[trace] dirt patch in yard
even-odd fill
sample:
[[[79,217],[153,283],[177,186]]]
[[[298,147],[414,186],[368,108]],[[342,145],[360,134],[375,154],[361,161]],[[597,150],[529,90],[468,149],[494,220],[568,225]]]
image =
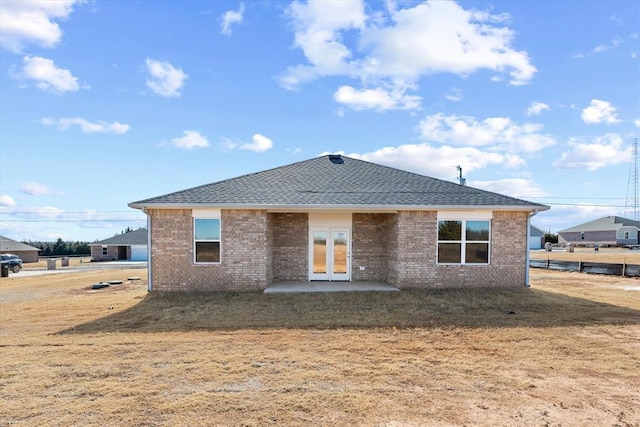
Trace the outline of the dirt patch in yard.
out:
[[[17,275],[0,282],[0,425],[353,425],[396,426],[463,425],[640,425],[640,300],[637,292],[621,288],[639,283],[631,279],[532,270],[532,289],[437,290],[420,292],[281,295],[223,293],[217,294],[147,294],[143,269],[102,271],[21,278]],[[95,291],[90,290],[92,283],[142,275],[143,279]]]

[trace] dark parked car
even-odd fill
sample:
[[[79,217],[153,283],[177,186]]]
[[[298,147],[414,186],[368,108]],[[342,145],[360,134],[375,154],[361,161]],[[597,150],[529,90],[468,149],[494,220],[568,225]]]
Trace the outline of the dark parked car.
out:
[[[2,266],[3,265],[7,264],[10,271],[14,273],[18,273],[22,269],[23,263],[22,259],[20,259],[17,255],[7,254],[2,254],[0,257]]]

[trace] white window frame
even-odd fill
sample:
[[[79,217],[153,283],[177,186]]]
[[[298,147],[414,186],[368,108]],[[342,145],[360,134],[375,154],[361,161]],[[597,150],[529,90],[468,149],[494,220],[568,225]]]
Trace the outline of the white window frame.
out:
[[[221,211],[218,209],[194,209],[192,212],[192,220],[193,232],[192,236],[193,258],[193,263],[197,265],[218,265],[222,264],[223,256],[222,234],[223,230],[223,226],[221,216]],[[219,242],[219,261],[215,262],[198,262],[197,257],[196,244],[199,242]],[[196,240],[196,220],[208,220],[206,219],[218,220],[219,228],[219,239],[200,239]]]
[[[438,218],[436,224],[436,237],[437,241],[436,250],[436,261],[437,265],[459,265],[482,266],[486,266],[491,265],[491,249],[492,245],[491,241],[492,231],[492,222],[490,217],[486,217],[483,215],[470,215],[466,217],[450,217],[438,215]],[[466,236],[466,225],[468,221],[486,221],[489,227],[488,232],[489,236],[489,240],[471,240],[467,241]],[[466,262],[466,243],[486,243],[488,252],[487,255],[487,263],[470,263]],[[461,222],[461,240],[439,240],[439,224],[444,221],[452,221]],[[438,255],[439,253],[439,245],[442,243],[460,243],[460,263],[452,262],[440,262]]]

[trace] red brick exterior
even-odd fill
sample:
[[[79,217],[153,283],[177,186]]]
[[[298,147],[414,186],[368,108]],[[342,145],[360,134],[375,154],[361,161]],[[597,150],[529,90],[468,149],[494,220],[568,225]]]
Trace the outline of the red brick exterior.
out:
[[[153,289],[170,291],[185,290],[229,291],[257,291],[265,289],[271,282],[271,253],[268,240],[269,232],[267,212],[263,210],[223,210],[221,217],[221,264],[195,264],[194,259],[192,210],[174,210],[152,209],[148,211],[151,218],[151,274]]]
[[[261,291],[275,281],[293,280],[304,281],[308,279],[308,215],[304,213],[269,213],[265,210],[221,210],[221,264],[195,264],[193,249],[193,221],[191,209],[173,210],[150,209],[151,229],[151,270],[153,290]],[[464,287],[477,286],[525,286],[526,268],[528,212],[494,212],[491,224],[490,265],[436,265],[437,236],[437,211],[401,211],[396,214],[386,213],[354,213],[352,219],[352,281],[385,281],[401,288]]]
[[[308,279],[308,254],[309,250],[308,235],[308,213],[273,213],[269,214],[271,233],[271,245],[273,257],[272,274],[274,281],[304,281]]]
[[[579,245],[591,245],[595,244],[606,245],[615,245],[619,243],[616,237],[616,230],[610,231],[587,231],[583,233],[581,232],[563,232],[559,234],[559,243],[573,243]]]
[[[395,271],[390,276],[390,283],[402,288],[495,286],[525,286],[526,280],[527,232],[528,212],[494,212],[491,224],[490,265],[438,265],[436,260],[437,246],[437,212],[433,211],[427,212],[399,212],[397,218],[397,254]]]
[[[107,255],[103,254],[102,245],[91,245],[91,259],[94,261],[102,261],[125,260],[131,260],[131,246],[115,245],[107,245]],[[120,252],[119,251],[119,247],[126,247],[126,257],[124,258],[119,257]]]
[[[385,213],[354,213],[352,217],[352,281],[389,281],[389,261],[392,244],[392,230],[391,223],[394,222],[395,214]],[[364,270],[359,269],[364,266]]]

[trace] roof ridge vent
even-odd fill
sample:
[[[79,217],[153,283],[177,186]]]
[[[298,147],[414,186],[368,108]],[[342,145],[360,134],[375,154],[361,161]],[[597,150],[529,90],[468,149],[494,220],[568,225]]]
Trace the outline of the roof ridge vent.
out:
[[[332,154],[328,156],[330,162],[334,164],[343,164],[344,162],[344,160],[341,155],[337,154]]]

